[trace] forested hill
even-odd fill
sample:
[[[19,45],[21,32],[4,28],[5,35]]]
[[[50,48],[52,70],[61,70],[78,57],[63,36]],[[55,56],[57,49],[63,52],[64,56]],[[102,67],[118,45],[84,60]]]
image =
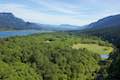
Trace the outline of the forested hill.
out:
[[[85,34],[87,34],[91,36],[92,35],[93,35],[103,38],[104,40],[108,40],[109,42],[113,43],[116,48],[116,51],[110,55],[109,60],[111,60],[111,62],[112,62],[110,66],[109,65],[108,63],[106,66],[109,66],[107,70],[109,74],[108,78],[106,79],[109,80],[120,80],[120,15],[114,15],[116,16],[112,16],[104,18],[96,22],[89,25],[89,28],[82,31],[72,31],[75,32],[77,34],[82,34],[80,33]]]
[[[104,35],[117,36],[117,37],[120,36],[120,14],[117,15],[109,16],[99,20],[90,24],[85,26],[84,30],[74,30],[70,32],[74,32],[79,34],[80,33],[82,33],[94,34],[99,35]]]
[[[109,16],[99,20],[96,22],[89,24],[86,29],[82,30],[72,31],[77,33],[79,33],[77,34],[84,33],[89,34],[96,35],[100,37],[102,37],[110,41],[111,42],[116,44],[116,43],[120,44],[119,42],[120,38],[120,15],[115,15],[113,16]]]
[[[120,25],[116,25],[118,26],[112,26],[100,29],[89,30],[85,31],[85,35],[87,32],[87,34],[94,35],[101,37],[105,40],[107,40],[112,43],[113,43],[116,48],[117,48],[115,52],[114,53],[110,55],[109,59],[113,61],[112,62],[107,71],[108,71],[109,75],[108,80],[120,80],[120,76],[119,78],[120,74]]]
[[[109,16],[99,20],[96,22],[94,22],[88,25],[88,28],[95,29],[106,28],[111,27],[120,26],[120,14],[117,15]]]
[[[0,30],[18,30],[31,29],[41,29],[39,25],[38,27],[38,25],[34,23],[26,22],[23,20],[19,18],[18,18],[11,13],[0,13]]]

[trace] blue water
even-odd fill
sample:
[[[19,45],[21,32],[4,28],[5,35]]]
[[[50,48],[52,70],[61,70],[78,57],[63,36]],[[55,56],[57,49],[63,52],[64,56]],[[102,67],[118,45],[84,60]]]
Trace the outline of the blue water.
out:
[[[101,56],[100,54],[101,58],[106,59],[109,57],[109,54],[101,54]]]
[[[19,31],[1,31],[0,34],[0,38],[10,37],[17,36],[24,36],[32,34],[38,33],[49,32],[47,31],[32,30],[21,30]]]

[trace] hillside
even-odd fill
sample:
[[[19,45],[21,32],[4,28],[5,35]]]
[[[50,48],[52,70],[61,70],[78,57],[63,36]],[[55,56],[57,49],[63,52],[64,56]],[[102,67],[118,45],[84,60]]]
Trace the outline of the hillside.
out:
[[[26,22],[23,20],[14,16],[12,13],[0,13],[0,30],[18,30],[31,29],[41,29],[39,25],[38,27],[38,25],[34,23]]]
[[[109,16],[99,20],[96,22],[94,22],[88,25],[88,28],[93,29],[107,28],[110,27],[120,26],[120,14],[117,15]]]
[[[119,45],[120,35],[120,15],[115,15],[113,16],[109,16],[99,20],[96,22],[94,22],[88,25],[87,26],[84,30],[80,30],[70,31],[75,33],[78,34],[84,33],[82,34],[86,33],[84,34],[95,35],[101,37],[111,42],[116,44],[117,42]]]
[[[91,51],[88,50],[84,48],[76,49],[72,48],[74,44],[84,43],[88,44],[93,43],[97,45],[99,48],[99,45],[108,47],[111,46],[110,44],[104,41],[103,41],[99,38],[85,35],[81,36],[71,35],[67,33],[55,32],[57,33],[47,33],[39,34],[23,37],[15,37],[3,39],[0,39],[0,79],[3,80],[94,80],[96,77],[97,73],[99,70],[100,69],[100,65],[98,63],[101,59],[99,53],[98,53]]]
[[[102,38],[102,39],[107,40],[113,44],[115,44],[113,45],[117,48],[116,49],[113,53],[112,52],[108,60],[110,60],[110,62],[105,65],[108,66],[107,71],[109,75],[108,76],[107,80],[120,80],[120,76],[119,78],[120,74],[120,15],[114,15],[116,16],[112,16],[104,18],[96,22],[89,25],[89,29],[87,29],[83,31],[77,31],[81,33],[82,32],[84,34],[95,35]]]

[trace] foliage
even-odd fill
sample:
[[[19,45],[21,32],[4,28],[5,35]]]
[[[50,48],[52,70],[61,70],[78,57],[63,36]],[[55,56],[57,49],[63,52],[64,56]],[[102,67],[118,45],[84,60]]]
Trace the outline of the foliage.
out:
[[[97,43],[100,42],[107,45],[109,43],[106,43],[98,38],[94,37],[83,36],[79,36],[71,34],[65,33],[60,32],[62,33],[57,32],[59,33],[50,33],[52,34],[46,33],[38,34],[30,36],[22,37],[15,37],[3,39],[0,40],[0,79],[3,80],[92,80],[95,78],[96,74],[99,70],[99,67],[98,62],[100,61],[100,57],[99,54],[97,54],[91,51],[89,51],[85,49],[73,49],[72,46],[73,44],[80,43],[84,42],[86,40],[85,42],[93,42]]]

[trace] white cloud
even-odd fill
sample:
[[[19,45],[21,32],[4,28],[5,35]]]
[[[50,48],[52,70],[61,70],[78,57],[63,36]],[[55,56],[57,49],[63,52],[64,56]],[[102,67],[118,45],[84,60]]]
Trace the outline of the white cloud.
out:
[[[63,0],[28,0],[33,2],[31,3],[36,7],[31,7],[28,1],[28,4],[22,4],[11,2],[13,3],[0,4],[0,12],[10,12],[14,13],[17,17],[23,18],[24,20],[29,21],[41,23],[54,24],[67,24],[82,25],[87,24],[91,22],[95,21],[101,18],[114,14],[118,14],[120,11],[120,10],[118,6],[119,5],[113,6],[110,5],[112,4],[108,3],[107,4],[108,0],[106,0],[104,4],[105,5],[101,5],[104,1],[102,0],[98,2],[96,1],[98,0],[89,0],[90,4],[89,2],[88,4],[88,0],[75,0],[76,2],[72,1],[75,3],[68,2],[64,2]],[[65,0],[68,1],[70,0]],[[92,4],[94,5],[91,5]]]
[[[18,17],[25,19],[27,21],[37,22],[40,23],[55,24],[72,24],[77,25],[84,24],[86,21],[74,18],[75,17],[72,17],[64,15],[58,16],[60,15],[50,15],[46,13],[43,13],[41,12],[28,9],[26,6],[17,4],[4,4],[0,5],[0,12],[12,12],[13,13]]]
[[[31,0],[32,2],[42,6],[48,7],[46,8],[50,11],[51,10],[52,11],[59,12],[67,14],[75,14],[73,15],[80,13],[79,9],[77,8],[79,7],[72,4],[69,4],[59,1],[43,0],[39,1],[41,0]]]

